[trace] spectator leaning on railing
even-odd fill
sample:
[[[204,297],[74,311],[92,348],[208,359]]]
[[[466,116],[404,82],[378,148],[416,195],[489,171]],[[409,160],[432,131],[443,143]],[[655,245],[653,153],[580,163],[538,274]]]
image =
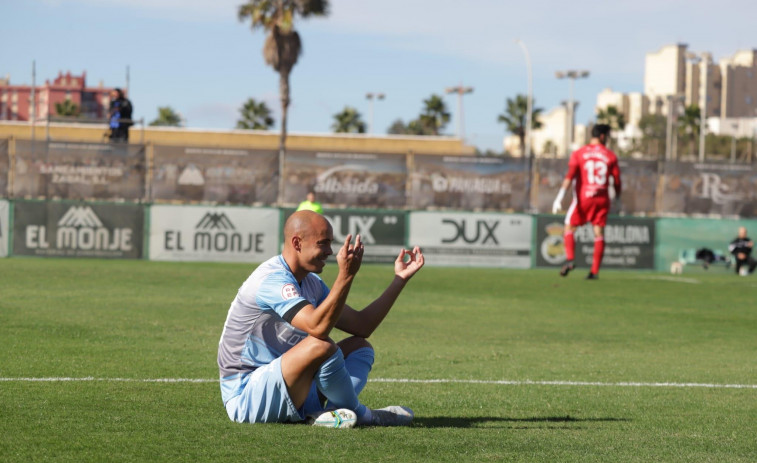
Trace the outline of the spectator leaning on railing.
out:
[[[128,142],[129,132],[129,128],[132,124],[132,103],[124,95],[123,91],[119,88],[116,88],[111,91],[111,99],[109,111],[110,140],[114,142]]]

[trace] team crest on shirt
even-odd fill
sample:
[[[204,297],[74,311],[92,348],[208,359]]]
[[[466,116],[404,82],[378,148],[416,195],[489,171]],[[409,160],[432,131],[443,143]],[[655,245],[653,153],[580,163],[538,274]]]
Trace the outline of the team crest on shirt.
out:
[[[281,295],[284,300],[288,300],[299,296],[299,292],[294,284],[288,283],[283,286],[281,290]]]

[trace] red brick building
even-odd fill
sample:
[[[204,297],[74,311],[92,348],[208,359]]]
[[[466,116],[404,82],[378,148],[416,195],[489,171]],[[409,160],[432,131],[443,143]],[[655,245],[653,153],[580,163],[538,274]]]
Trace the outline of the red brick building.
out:
[[[58,116],[56,109],[56,103],[61,103],[68,99],[79,108],[79,115],[84,118],[95,119],[101,119],[107,117],[110,98],[111,87],[104,87],[101,82],[98,87],[86,87],[86,71],[79,76],[73,75],[69,72],[59,74],[52,82],[47,80],[43,86],[37,86],[35,90],[35,99],[36,105],[34,117],[39,121]],[[31,116],[31,85],[10,85],[10,77],[0,78],[0,120],[29,121]]]

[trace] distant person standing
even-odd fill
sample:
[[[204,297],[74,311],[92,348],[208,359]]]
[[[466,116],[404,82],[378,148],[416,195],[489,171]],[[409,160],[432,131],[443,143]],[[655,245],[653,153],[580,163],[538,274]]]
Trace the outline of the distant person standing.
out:
[[[132,124],[132,103],[125,96],[123,92],[120,88],[116,88],[111,91],[111,100],[109,108],[109,114],[110,140],[114,142],[128,142],[129,132],[129,128]]]
[[[316,201],[315,191],[311,190],[307,193],[306,200],[301,202],[298,206],[297,211],[307,210],[323,214],[323,209],[321,203]]]
[[[729,250],[735,259],[735,270],[737,274],[744,275],[753,273],[757,266],[757,262],[751,255],[753,247],[753,242],[747,235],[747,230],[744,226],[738,228],[738,236],[729,244]]]
[[[591,270],[586,279],[597,279],[604,252],[604,232],[611,203],[609,194],[610,178],[613,179],[616,199],[621,195],[621,179],[617,156],[605,146],[610,136],[610,125],[599,124],[592,127],[592,137],[589,144],[572,153],[569,163],[568,171],[553,205],[553,214],[562,210],[562,201],[568,187],[575,181],[572,201],[565,218],[564,241],[567,261],[560,271],[560,275],[564,277],[575,268],[574,260],[575,246],[574,232],[578,227],[588,223],[592,224],[595,238],[593,258]]]

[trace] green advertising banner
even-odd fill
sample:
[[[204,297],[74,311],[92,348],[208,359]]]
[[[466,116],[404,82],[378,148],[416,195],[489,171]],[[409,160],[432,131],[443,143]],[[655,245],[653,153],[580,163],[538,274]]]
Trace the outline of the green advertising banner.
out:
[[[143,206],[134,204],[119,204],[72,202],[15,201],[14,205],[13,242],[13,254],[20,255],[55,257],[121,258],[137,259],[142,257],[143,230]]]
[[[716,255],[730,258],[728,247],[729,243],[734,239],[740,226],[745,226],[753,240],[757,235],[757,219],[748,219],[661,218],[657,220],[658,240],[656,256],[656,269],[662,271],[671,271],[671,264],[678,262],[684,264],[684,272],[695,269],[702,269],[702,262],[696,262],[696,251],[705,248],[710,249]]]
[[[365,246],[363,262],[378,263],[393,263],[405,244],[406,213],[402,211],[380,210],[359,210],[341,209],[324,211],[324,215],[332,225],[334,233],[334,242],[332,246],[335,254],[349,233],[356,237],[359,233]],[[284,222],[293,213],[295,209],[282,209]]]
[[[650,218],[610,217],[605,228],[605,251],[601,268],[628,269],[654,269],[655,261],[654,257],[656,233],[655,220]],[[565,263],[565,257],[563,233],[563,216],[547,215],[538,215],[535,222],[535,267],[558,267]],[[593,259],[594,234],[591,225],[586,225],[577,229],[575,233],[575,263],[580,268],[590,267]]]

